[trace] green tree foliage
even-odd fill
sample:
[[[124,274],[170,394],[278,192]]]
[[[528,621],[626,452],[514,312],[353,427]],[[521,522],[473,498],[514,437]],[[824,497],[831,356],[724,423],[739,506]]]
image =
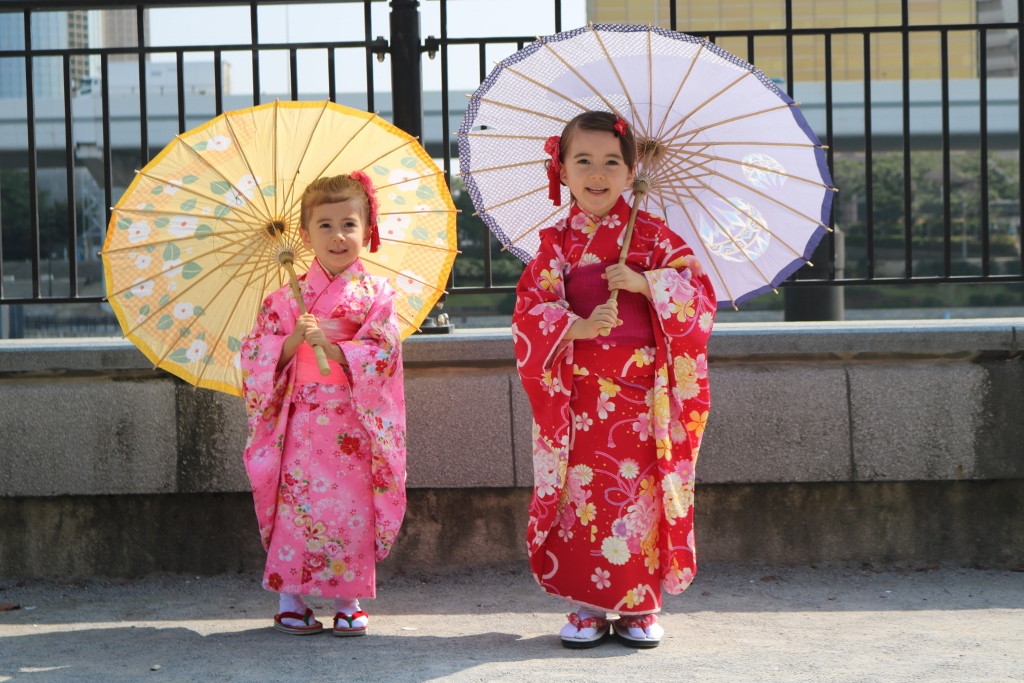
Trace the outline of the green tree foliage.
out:
[[[911,230],[914,259],[923,263],[917,275],[933,274],[937,262],[940,269],[944,244],[944,217],[942,153],[938,151],[916,151],[911,156]],[[905,242],[904,221],[904,182],[902,153],[877,153],[872,158],[873,230],[876,257],[902,260]],[[965,235],[968,257],[980,258],[982,241],[980,180],[981,160],[977,152],[955,152],[950,156],[950,195],[951,241],[956,259],[960,259]],[[866,176],[863,156],[848,155],[835,158],[835,184],[841,189],[837,199],[837,220],[846,233],[847,255],[847,276],[863,276],[863,265],[857,262],[867,240],[866,209]],[[990,221],[989,236],[991,257],[1016,256],[1020,247],[1015,222],[1006,215],[1007,205],[1016,211],[1019,194],[1019,161],[1015,158],[991,155],[988,160]],[[953,266],[959,275],[970,272],[978,267],[961,260]],[[856,220],[843,222],[843,217],[851,212],[843,209],[847,202],[856,202]]]
[[[29,180],[27,170],[0,170],[0,227],[4,260],[26,260],[32,258],[32,241]],[[38,196],[40,234],[40,251],[44,258],[51,253],[63,254],[67,244],[67,201],[50,201],[46,191],[39,191]]]
[[[479,287],[484,285],[484,237],[488,229],[481,218],[473,215],[476,209],[473,205],[470,195],[461,179],[453,178],[451,190],[454,203],[461,211],[457,218],[457,227],[459,248],[462,253],[457,257],[454,265],[455,275],[455,283],[457,287]],[[502,252],[500,242],[491,234],[491,257],[492,279],[494,285],[515,285],[525,265],[509,251]]]

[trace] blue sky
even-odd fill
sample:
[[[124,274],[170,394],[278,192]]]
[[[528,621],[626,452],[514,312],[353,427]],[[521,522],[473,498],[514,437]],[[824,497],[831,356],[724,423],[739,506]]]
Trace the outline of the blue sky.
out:
[[[450,0],[448,4],[449,37],[512,36],[533,36],[554,33],[553,0]],[[340,3],[260,7],[260,41],[266,43],[342,40],[363,40],[363,5]],[[205,8],[153,9],[150,15],[150,43],[155,46],[245,43],[250,41],[248,8]],[[479,83],[478,52],[476,46],[452,47],[450,54],[450,87],[454,90],[474,90]],[[298,56],[300,92],[327,92],[327,68],[325,51],[300,51]],[[361,49],[337,53],[338,92],[365,92],[365,57]],[[265,93],[286,92],[289,86],[287,52],[261,52],[261,79]],[[252,91],[251,58],[249,53],[226,53],[223,58],[232,64],[232,92],[239,94]],[[586,24],[586,0],[562,0],[562,29],[567,30]],[[434,0],[423,0],[420,7],[422,36],[440,35],[440,4]],[[373,36],[389,34],[388,3],[381,2],[372,4]],[[423,78],[425,90],[440,90],[440,59],[428,60],[424,54]],[[390,63],[374,63],[375,90],[390,91]],[[488,47],[488,72],[494,62],[516,51],[515,44]],[[212,61],[212,53],[198,53],[185,58],[198,61]],[[163,61],[173,59],[173,55],[155,55],[154,60]]]

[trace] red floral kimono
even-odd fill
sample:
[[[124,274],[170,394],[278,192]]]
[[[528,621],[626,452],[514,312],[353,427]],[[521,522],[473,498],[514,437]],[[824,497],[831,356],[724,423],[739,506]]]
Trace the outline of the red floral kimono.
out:
[[[706,345],[717,308],[712,286],[692,251],[661,219],[642,211],[638,214],[626,264],[647,278],[653,299],[623,291],[619,293],[619,317],[625,322],[608,337],[570,341],[562,339],[571,324],[608,298],[607,284],[599,274],[617,261],[631,207],[621,197],[606,217],[598,220],[574,204],[566,221],[542,231],[539,252],[521,276],[512,327],[519,373],[535,416],[532,441],[535,483],[527,534],[532,574],[545,591],[577,603],[622,614],[644,614],[661,610],[661,583],[671,593],[681,593],[692,581],[696,568],[693,528],[694,467],[709,410]]]

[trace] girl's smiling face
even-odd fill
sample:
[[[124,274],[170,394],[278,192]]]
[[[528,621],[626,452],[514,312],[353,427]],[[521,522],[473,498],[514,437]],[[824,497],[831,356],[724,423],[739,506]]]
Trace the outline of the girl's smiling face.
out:
[[[300,235],[304,245],[314,253],[322,266],[332,275],[336,275],[348,268],[360,255],[361,249],[369,244],[370,236],[366,226],[365,210],[361,203],[353,199],[315,206],[310,211],[309,224],[302,227]]]
[[[633,170],[626,165],[622,155],[620,139],[610,132],[575,129],[571,135],[569,145],[564,154],[560,177],[562,182],[568,186],[580,207],[600,218],[605,216],[617,202],[623,190],[632,185],[634,177]]]

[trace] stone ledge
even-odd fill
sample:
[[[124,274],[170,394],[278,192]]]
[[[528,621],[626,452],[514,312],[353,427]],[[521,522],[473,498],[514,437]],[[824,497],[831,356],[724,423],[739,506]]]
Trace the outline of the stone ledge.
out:
[[[717,561],[784,564],[941,562],[962,566],[1018,569],[1024,562],[1024,480],[1009,481],[706,485],[696,487],[696,540],[702,562]],[[260,544],[251,495],[244,493],[198,493],[192,494],[0,498],[0,576],[30,578],[113,574],[131,576],[161,571],[200,575],[262,570],[266,555]],[[380,567],[412,570],[427,567],[461,567],[524,559],[530,490],[520,488],[412,489],[404,524],[391,554]]]
[[[1024,318],[921,321],[856,321],[809,323],[721,323],[716,326],[708,347],[712,359],[725,359],[729,357],[811,355],[845,359],[862,354],[896,357],[903,355],[967,354],[994,352],[1016,355],[1024,344]],[[109,338],[0,340],[0,373],[22,372],[152,370],[152,364],[127,339]],[[415,335],[404,341],[405,362],[411,366],[496,364],[514,362],[511,331],[506,328],[456,330],[452,335]]]

